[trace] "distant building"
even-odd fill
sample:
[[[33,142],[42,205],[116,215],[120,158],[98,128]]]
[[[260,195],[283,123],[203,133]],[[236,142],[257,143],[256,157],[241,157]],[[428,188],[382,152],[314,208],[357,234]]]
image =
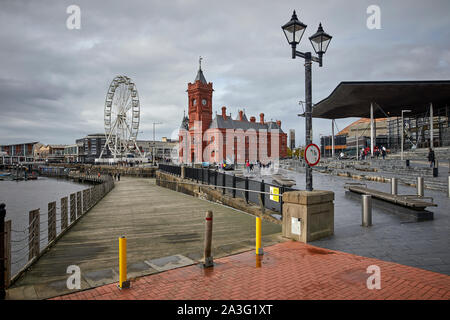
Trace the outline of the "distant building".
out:
[[[69,163],[74,163],[81,162],[80,160],[80,156],[79,149],[82,148],[82,145],[79,146],[78,144],[75,144],[71,145],[67,145],[64,150],[64,162]]]
[[[342,151],[347,156],[356,154],[355,151],[357,145],[359,150],[370,146],[370,119],[366,118],[361,118],[346,127],[335,135],[335,156],[338,156]],[[374,120],[375,126],[375,134],[376,138],[375,145],[388,147],[388,118],[379,118]],[[332,154],[332,136],[321,136],[321,152],[324,157],[330,157]]]
[[[291,151],[294,151],[295,147],[296,149],[295,138],[295,129],[290,129],[289,132],[289,147]]]
[[[90,134],[85,137],[76,140],[76,144],[78,148],[78,162],[87,163],[94,163],[95,159],[99,158],[102,151],[104,147],[106,142],[106,138],[105,134],[101,133],[95,134]],[[102,158],[111,158],[111,152],[107,146],[103,153]]]
[[[152,159],[154,149],[155,151],[155,160],[162,160],[171,159],[172,152],[174,148],[178,147],[178,140],[172,140],[166,137],[162,137],[162,141],[144,140],[137,140],[136,142],[140,150],[146,158]]]
[[[42,145],[37,153],[39,158],[35,160],[43,160],[47,162],[53,163],[57,163],[64,162],[64,153],[65,145]]]
[[[25,143],[5,145],[0,145],[0,158],[1,164],[11,164],[25,162],[30,162],[34,160],[34,149],[38,142],[29,142]]]

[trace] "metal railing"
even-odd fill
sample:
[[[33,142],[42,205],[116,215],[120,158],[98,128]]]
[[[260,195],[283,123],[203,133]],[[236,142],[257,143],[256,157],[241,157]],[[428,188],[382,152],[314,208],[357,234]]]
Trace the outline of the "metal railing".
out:
[[[233,174],[228,174],[207,168],[184,167],[184,178],[192,181],[199,185],[205,184],[220,190],[225,195],[235,198],[242,198],[248,203],[252,203],[257,205],[261,205],[260,200],[260,194],[263,207],[265,208],[282,214],[282,197],[284,192],[291,191],[296,191],[296,189],[291,188],[265,182],[264,180],[260,181],[252,180],[247,177],[239,177]],[[181,166],[159,164],[159,170],[177,176],[181,176]]]
[[[83,216],[88,211],[100,201],[114,186],[114,182],[112,178],[108,176],[98,177],[99,176],[75,175],[71,174],[67,176],[73,178],[77,178],[97,184],[84,190],[72,194],[66,197],[61,198],[59,207],[55,202],[48,203],[48,213],[40,213],[40,209],[33,210],[29,212],[29,224],[24,229],[20,230],[12,227],[11,220],[6,221],[1,225],[5,226],[0,230],[1,239],[4,243],[5,250],[0,250],[0,261],[4,268],[4,277],[0,279],[3,288],[7,288],[17,280],[23,272],[24,272],[38,260],[47,249],[51,246]],[[1,207],[5,208],[4,203]]]

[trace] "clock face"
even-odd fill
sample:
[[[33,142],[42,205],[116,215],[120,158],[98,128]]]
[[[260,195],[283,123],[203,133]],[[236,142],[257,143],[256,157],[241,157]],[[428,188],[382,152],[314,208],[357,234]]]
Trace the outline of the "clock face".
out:
[[[207,102],[206,99],[202,99],[202,104],[205,105],[206,105]]]
[[[196,103],[196,99],[193,99],[193,104],[195,107]]]

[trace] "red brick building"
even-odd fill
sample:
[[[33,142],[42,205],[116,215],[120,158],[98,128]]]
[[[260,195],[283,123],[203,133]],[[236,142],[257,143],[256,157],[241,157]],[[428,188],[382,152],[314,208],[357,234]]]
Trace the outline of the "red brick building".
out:
[[[231,112],[228,116],[225,105],[221,109],[221,114],[216,113],[213,119],[212,107],[213,87],[211,82],[207,83],[200,66],[194,83],[188,83],[188,116],[184,116],[180,129],[179,140],[180,144],[179,155],[180,162],[189,163],[193,161],[198,162],[222,163],[226,161],[236,163],[243,163],[249,160],[252,164],[259,160],[263,163],[287,157],[287,135],[281,128],[281,121],[265,121],[264,114],[260,113],[258,123],[253,115],[249,121],[243,109],[239,110],[236,118],[232,119]]]

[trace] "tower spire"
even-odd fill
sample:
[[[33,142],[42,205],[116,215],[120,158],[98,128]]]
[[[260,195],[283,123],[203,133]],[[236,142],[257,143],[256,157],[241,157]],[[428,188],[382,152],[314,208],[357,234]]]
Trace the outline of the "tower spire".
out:
[[[203,59],[200,55],[199,58],[199,69],[196,77],[194,81],[194,83],[197,81],[199,81],[204,84],[208,83],[207,82],[203,74],[201,67],[201,63]]]

